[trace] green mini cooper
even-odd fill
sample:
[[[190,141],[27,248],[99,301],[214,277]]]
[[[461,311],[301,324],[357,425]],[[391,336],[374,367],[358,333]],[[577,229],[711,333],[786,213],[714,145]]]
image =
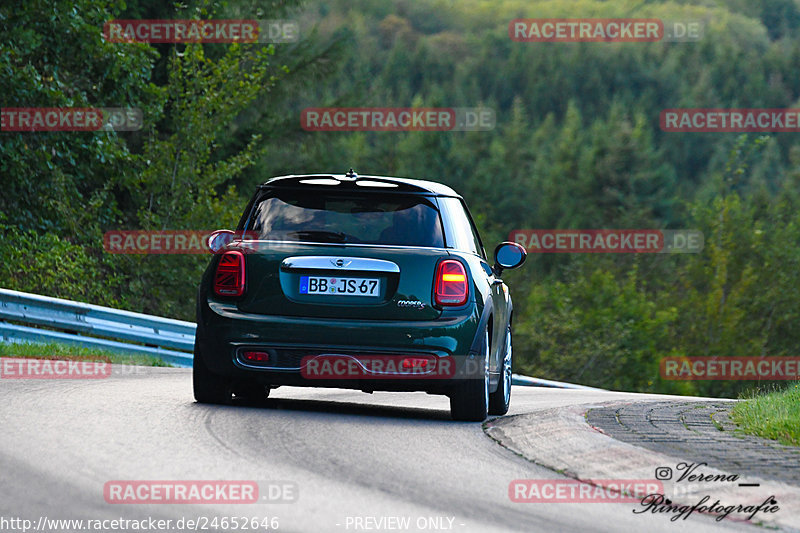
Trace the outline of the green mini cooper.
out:
[[[232,395],[253,402],[264,400],[271,389],[282,385],[349,388],[365,391],[421,391],[449,396],[453,419],[477,422],[509,411],[512,365],[511,324],[513,307],[507,286],[500,280],[503,270],[520,266],[527,256],[523,246],[505,241],[495,249],[494,266],[490,265],[464,200],[449,187],[433,182],[391,177],[357,176],[352,170],[344,175],[294,175],[274,178],[259,186],[244,212],[236,233],[225,230],[213,233],[208,242],[214,254],[199,286],[193,375],[194,397],[201,403],[231,403]]]

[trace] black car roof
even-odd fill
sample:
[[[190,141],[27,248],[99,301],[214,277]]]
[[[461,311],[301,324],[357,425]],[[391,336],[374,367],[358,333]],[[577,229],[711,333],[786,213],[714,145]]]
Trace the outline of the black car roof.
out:
[[[459,197],[461,196],[448,186],[433,181],[384,176],[360,175],[355,177],[345,174],[307,174],[303,175],[289,175],[272,178],[261,185],[260,188],[284,187],[288,188],[325,187],[335,187],[339,190],[349,190],[395,192],[430,194],[440,196]]]

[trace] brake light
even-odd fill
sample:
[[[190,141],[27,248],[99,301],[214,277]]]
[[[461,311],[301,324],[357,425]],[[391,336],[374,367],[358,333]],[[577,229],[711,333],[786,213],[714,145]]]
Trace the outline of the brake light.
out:
[[[468,298],[468,282],[466,273],[464,267],[461,262],[453,260],[444,260],[439,263],[437,269],[434,294],[436,304],[442,306],[459,306],[465,304]]]
[[[240,296],[244,293],[245,279],[245,270],[244,255],[238,251],[227,251],[221,255],[220,259],[215,272],[213,289],[216,294],[220,296]]]

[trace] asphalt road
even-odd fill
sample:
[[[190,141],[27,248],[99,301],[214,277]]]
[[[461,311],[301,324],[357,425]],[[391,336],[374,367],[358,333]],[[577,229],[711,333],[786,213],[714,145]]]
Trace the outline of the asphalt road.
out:
[[[364,393],[341,390],[283,388],[273,391],[270,400],[262,407],[198,405],[192,399],[190,370],[137,367],[137,371],[95,380],[0,380],[0,530],[11,530],[13,518],[27,519],[37,526],[39,519],[172,519],[174,532],[176,520],[220,517],[277,518],[277,531],[476,531],[702,531],[737,530],[756,531],[756,526],[738,523],[717,523],[711,517],[694,515],[687,521],[670,522],[668,517],[633,513],[633,503],[516,503],[509,500],[508,487],[513,479],[556,479],[562,476],[515,455],[485,435],[480,424],[451,422],[447,398],[419,393]],[[104,497],[104,484],[117,480],[255,480],[264,491],[268,485],[295,488],[294,502],[241,504],[109,504]],[[620,399],[645,400],[657,397],[617,393],[514,387],[511,414],[530,413],[540,409]],[[51,526],[47,531],[71,530]],[[103,530],[113,531],[111,522]]]

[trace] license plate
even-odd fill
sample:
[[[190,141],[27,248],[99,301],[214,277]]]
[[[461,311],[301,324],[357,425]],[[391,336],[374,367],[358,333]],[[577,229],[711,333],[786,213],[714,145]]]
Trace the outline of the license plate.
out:
[[[380,296],[381,280],[373,278],[351,278],[331,277],[301,276],[299,290],[300,294],[321,295],[371,296],[375,297]]]

